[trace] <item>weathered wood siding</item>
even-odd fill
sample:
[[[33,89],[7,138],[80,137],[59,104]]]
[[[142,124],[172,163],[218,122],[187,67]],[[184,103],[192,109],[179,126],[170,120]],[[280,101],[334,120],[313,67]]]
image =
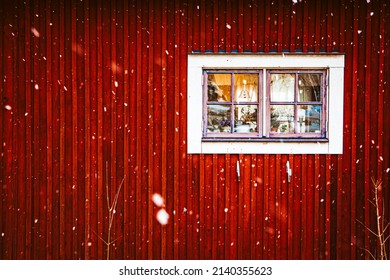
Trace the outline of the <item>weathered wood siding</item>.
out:
[[[363,248],[375,253],[377,239],[357,220],[374,229],[376,218],[369,200],[372,196],[371,177],[383,181],[382,194],[387,221],[390,217],[389,171],[390,163],[390,32],[390,3],[386,0],[282,1],[229,0],[123,1],[86,0],[81,0],[4,1],[0,6],[0,87],[1,91],[0,126],[0,259],[106,259],[106,246],[102,240],[108,237],[107,185],[112,200],[123,179],[112,230],[111,259],[362,259],[371,257]],[[345,52],[344,154],[338,155],[191,155],[186,153],[187,132],[187,53],[200,52]],[[161,226],[155,218],[157,210],[150,198],[153,193],[159,193],[166,199],[166,209],[170,216],[169,225]],[[285,166],[288,159],[292,167],[292,181],[287,184]],[[236,181],[236,161],[241,163],[241,182]]]

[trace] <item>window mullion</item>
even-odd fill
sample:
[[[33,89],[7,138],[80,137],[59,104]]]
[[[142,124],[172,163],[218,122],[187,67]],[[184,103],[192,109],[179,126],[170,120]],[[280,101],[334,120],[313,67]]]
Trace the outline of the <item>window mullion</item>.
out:
[[[299,93],[298,85],[298,73],[295,73],[295,84],[294,101],[294,132],[295,134],[299,133],[298,130],[298,91]]]
[[[268,123],[271,121],[268,118],[270,117],[268,113],[270,104],[269,99],[268,85],[267,80],[267,76],[268,74],[266,69],[263,69],[263,73],[262,78],[263,82],[262,83],[262,129],[262,136],[265,137],[269,137],[269,127]]]
[[[230,73],[231,77],[231,90],[230,88],[231,96],[231,109],[230,113],[231,125],[231,133],[234,133],[235,120],[234,119],[235,102],[234,89],[234,74],[232,73]]]

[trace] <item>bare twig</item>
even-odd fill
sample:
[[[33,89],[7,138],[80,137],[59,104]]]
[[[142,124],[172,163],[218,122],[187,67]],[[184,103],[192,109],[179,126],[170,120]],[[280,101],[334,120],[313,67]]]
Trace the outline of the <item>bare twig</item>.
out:
[[[122,236],[119,237],[113,240],[111,240],[112,227],[114,219],[114,216],[116,212],[116,207],[119,199],[119,195],[122,187],[123,186],[125,177],[122,180],[117,190],[114,198],[111,204],[110,199],[109,191],[108,168],[108,162],[106,162],[106,194],[108,213],[108,223],[107,236],[107,240],[106,240],[99,235],[93,230],[92,230],[96,235],[107,247],[106,246],[107,256],[107,260],[111,259],[110,258],[110,248],[112,244],[122,237]]]
[[[382,209],[380,209],[380,202],[382,199],[381,191],[382,187],[382,182],[378,180],[374,180],[372,177],[372,183],[374,187],[373,192],[374,197],[373,200],[368,200],[373,206],[375,210],[376,220],[376,231],[371,229],[360,221],[356,220],[362,225],[372,234],[376,236],[379,248],[379,252],[377,253],[377,257],[382,260],[387,260],[386,243],[390,237],[388,233],[386,237],[386,232],[390,225],[390,223],[385,224],[385,210],[384,201],[382,201]],[[361,248],[369,253],[372,258],[377,260],[372,253],[365,248]]]

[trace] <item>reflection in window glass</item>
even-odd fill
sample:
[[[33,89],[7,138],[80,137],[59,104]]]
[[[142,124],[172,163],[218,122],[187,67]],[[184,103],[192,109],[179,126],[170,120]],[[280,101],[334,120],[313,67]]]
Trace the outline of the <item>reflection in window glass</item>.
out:
[[[321,101],[321,74],[299,74],[298,77],[298,89],[299,87],[298,101],[302,102],[307,102],[314,101],[318,102]]]
[[[241,102],[256,102],[258,99],[258,81],[259,77],[258,74],[234,74],[234,96],[235,100]]]
[[[294,92],[295,84],[294,80],[295,75],[293,74],[271,74],[270,77],[270,93],[271,101],[279,102],[288,101],[294,101]]]
[[[257,126],[258,105],[237,105],[234,109],[234,117],[236,121],[235,122],[234,131],[240,133],[250,132],[254,132],[258,131]]]
[[[207,87],[208,85],[207,91],[208,101],[212,101],[227,102],[231,101],[231,74],[210,74],[209,73],[208,78]]]
[[[207,131],[210,132],[214,133],[225,132],[231,132],[231,125],[230,106],[228,105],[208,105],[207,108]]]
[[[294,106],[290,105],[271,105],[270,109],[271,117],[271,125],[270,129],[272,133],[294,133]]]
[[[297,125],[298,133],[320,133],[321,131],[321,106],[317,105],[301,105],[299,106],[298,107],[298,121]]]

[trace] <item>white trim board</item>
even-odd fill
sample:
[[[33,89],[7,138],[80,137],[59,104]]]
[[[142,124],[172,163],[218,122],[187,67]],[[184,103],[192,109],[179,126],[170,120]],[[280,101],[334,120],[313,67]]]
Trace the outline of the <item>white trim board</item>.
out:
[[[289,54],[188,54],[187,93],[188,95],[187,104],[188,113],[187,126],[187,142],[189,154],[311,154],[341,154],[343,147],[343,121],[344,81],[344,54]],[[258,142],[233,142],[229,141],[221,142],[208,142],[202,141],[202,137],[203,101],[202,74],[204,69],[254,69],[328,69],[327,110],[327,118],[328,142],[303,142],[299,141],[293,142],[276,142],[272,141]]]

